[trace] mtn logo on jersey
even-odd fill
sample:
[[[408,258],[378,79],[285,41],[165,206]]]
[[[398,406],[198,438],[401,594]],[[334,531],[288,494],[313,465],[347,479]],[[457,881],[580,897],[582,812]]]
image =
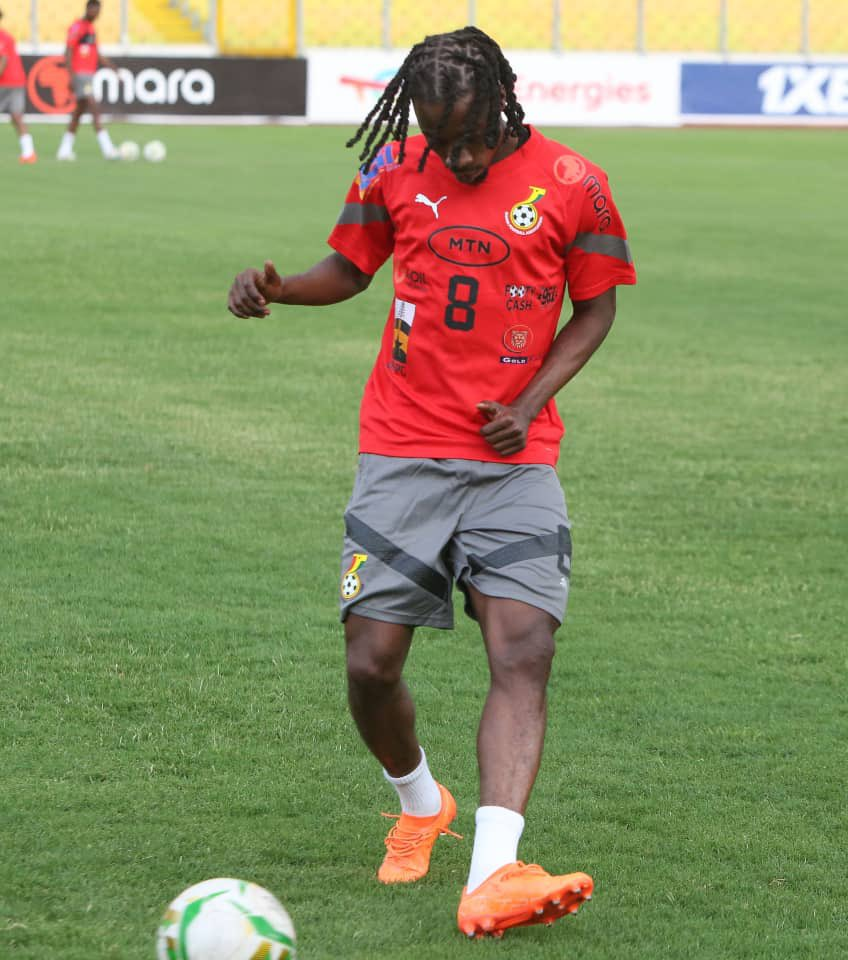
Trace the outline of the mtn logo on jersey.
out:
[[[505,220],[508,226],[515,234],[528,236],[536,232],[541,226],[543,219],[535,206],[545,195],[547,191],[541,188],[530,186],[530,196],[525,200],[515,204],[509,211],[504,214]]]
[[[354,553],[352,564],[344,574],[341,583],[341,594],[343,599],[347,601],[351,600],[359,594],[362,585],[361,580],[357,571],[368,559],[368,555],[360,553]]]

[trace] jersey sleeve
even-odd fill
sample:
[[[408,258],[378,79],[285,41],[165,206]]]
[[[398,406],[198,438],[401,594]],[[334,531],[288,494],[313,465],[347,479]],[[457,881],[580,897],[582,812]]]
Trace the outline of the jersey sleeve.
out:
[[[68,31],[66,45],[73,50],[78,44],[79,32],[80,32],[79,23],[75,22],[69,27]]]
[[[395,144],[387,144],[366,172],[364,168],[358,173],[348,192],[339,218],[328,239],[329,245],[357,266],[364,274],[373,275],[392,253],[394,246],[394,228],[385,198],[385,179],[387,171],[396,165],[392,149]]]
[[[577,233],[565,252],[566,276],[570,300],[574,301],[587,300],[599,295],[614,286],[636,284],[636,274],[624,226],[612,196],[606,175],[598,168],[585,178],[575,189],[580,199]]]

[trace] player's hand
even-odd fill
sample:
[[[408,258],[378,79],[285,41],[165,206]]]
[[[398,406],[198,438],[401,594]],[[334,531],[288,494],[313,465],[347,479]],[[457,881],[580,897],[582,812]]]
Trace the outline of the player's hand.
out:
[[[283,282],[271,261],[266,261],[263,272],[253,269],[248,269],[237,275],[230,289],[228,300],[228,310],[239,318],[264,317],[271,315],[267,305],[282,296]]]
[[[499,454],[507,456],[520,452],[526,446],[530,420],[526,415],[516,408],[493,401],[484,401],[477,404],[477,408],[488,421],[480,430],[481,435],[490,443]]]

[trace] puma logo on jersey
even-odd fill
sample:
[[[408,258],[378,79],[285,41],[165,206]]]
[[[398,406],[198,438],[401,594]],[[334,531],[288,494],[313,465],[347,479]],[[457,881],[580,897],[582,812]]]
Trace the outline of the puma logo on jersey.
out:
[[[415,199],[415,203],[421,203],[427,205],[433,211],[435,219],[439,219],[439,215],[438,208],[441,203],[447,199],[447,195],[443,196],[437,201],[432,201],[425,195],[421,193],[418,193]]]

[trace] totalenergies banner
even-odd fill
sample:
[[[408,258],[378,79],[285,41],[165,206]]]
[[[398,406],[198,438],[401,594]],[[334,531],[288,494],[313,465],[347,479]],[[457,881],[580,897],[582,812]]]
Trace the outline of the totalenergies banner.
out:
[[[679,123],[680,105],[680,60],[675,57],[650,57],[631,55],[552,54],[507,52],[507,56],[517,76],[516,93],[525,110],[529,122],[540,125],[563,126],[671,126]],[[402,62],[407,51],[383,51],[372,49],[316,49],[308,53],[309,67],[306,117],[312,122],[353,124],[361,122]]]
[[[151,114],[159,116],[207,116],[211,118],[233,116],[303,116],[305,112],[306,82],[306,62],[302,59],[113,57],[117,70],[99,69],[94,78],[94,92],[105,112],[122,115]],[[22,60],[27,74],[27,112],[46,114],[68,114],[75,104],[63,58],[59,56],[23,56]]]

